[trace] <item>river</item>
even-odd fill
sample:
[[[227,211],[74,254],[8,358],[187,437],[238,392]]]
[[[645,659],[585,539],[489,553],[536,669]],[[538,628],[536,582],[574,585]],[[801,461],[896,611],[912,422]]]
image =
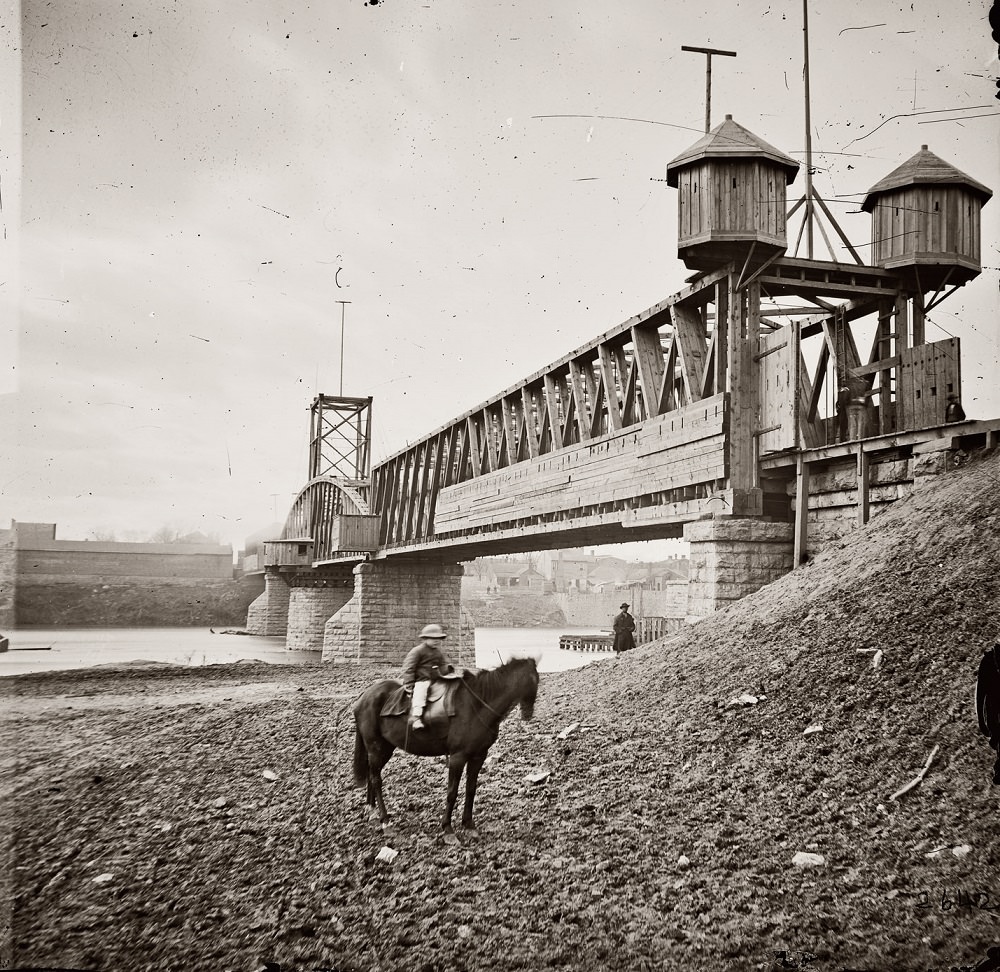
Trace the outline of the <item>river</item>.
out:
[[[0,654],[0,677],[27,673],[85,668],[141,661],[197,666],[253,659],[282,664],[299,664],[318,661],[321,652],[285,650],[283,637],[225,635],[208,628],[53,628],[31,627],[4,631],[10,642],[10,650]],[[601,629],[566,626],[558,628],[495,628],[481,627],[476,629],[476,665],[490,669],[511,656],[533,654],[540,656],[539,670],[545,673],[580,667],[609,656],[610,652],[581,652],[560,650],[559,639],[560,634],[593,633]]]

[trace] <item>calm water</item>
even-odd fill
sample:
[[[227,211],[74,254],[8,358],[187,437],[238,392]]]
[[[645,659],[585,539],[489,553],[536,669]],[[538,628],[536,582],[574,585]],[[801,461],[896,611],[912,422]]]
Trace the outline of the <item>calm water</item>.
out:
[[[214,634],[207,628],[24,628],[5,631],[11,650],[0,654],[0,676],[146,661],[196,666],[255,659],[273,663],[292,664],[319,661],[320,652],[285,651],[283,638]],[[566,626],[559,628],[479,628],[476,632],[476,664],[481,667],[494,667],[513,655],[540,654],[540,670],[550,672],[579,667],[609,656],[610,652],[575,652],[559,650],[559,634],[596,632],[601,629]]]

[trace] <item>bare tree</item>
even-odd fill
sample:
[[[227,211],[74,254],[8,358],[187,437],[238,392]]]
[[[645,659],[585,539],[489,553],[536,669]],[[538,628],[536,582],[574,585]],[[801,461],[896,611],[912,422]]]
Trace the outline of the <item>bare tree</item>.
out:
[[[151,534],[150,538],[150,542],[157,543],[177,543],[180,535],[177,528],[169,525],[164,525]]]

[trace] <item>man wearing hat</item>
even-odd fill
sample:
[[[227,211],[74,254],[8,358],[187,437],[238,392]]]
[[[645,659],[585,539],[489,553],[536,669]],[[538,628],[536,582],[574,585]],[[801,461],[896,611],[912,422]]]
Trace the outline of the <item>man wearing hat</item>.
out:
[[[633,633],[635,629],[635,622],[633,618],[628,612],[629,604],[624,602],[620,606],[620,613],[615,617],[613,622],[614,638],[613,649],[617,655],[635,647]]]
[[[431,680],[449,672],[452,668],[442,651],[440,646],[446,635],[439,624],[427,624],[419,634],[420,643],[409,651],[404,659],[402,671],[402,683],[407,692],[412,694],[412,712],[409,725],[415,729],[425,728],[422,717]]]

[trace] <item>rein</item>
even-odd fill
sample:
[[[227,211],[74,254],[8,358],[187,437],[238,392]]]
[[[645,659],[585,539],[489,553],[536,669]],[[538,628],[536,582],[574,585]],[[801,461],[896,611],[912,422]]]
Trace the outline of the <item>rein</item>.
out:
[[[469,681],[463,677],[462,683],[472,696],[494,715],[502,721],[518,702],[517,696],[515,697],[506,711],[502,712],[495,708],[478,694],[473,689]],[[488,723],[483,718],[479,712],[475,712],[476,717],[484,727],[488,727]]]

